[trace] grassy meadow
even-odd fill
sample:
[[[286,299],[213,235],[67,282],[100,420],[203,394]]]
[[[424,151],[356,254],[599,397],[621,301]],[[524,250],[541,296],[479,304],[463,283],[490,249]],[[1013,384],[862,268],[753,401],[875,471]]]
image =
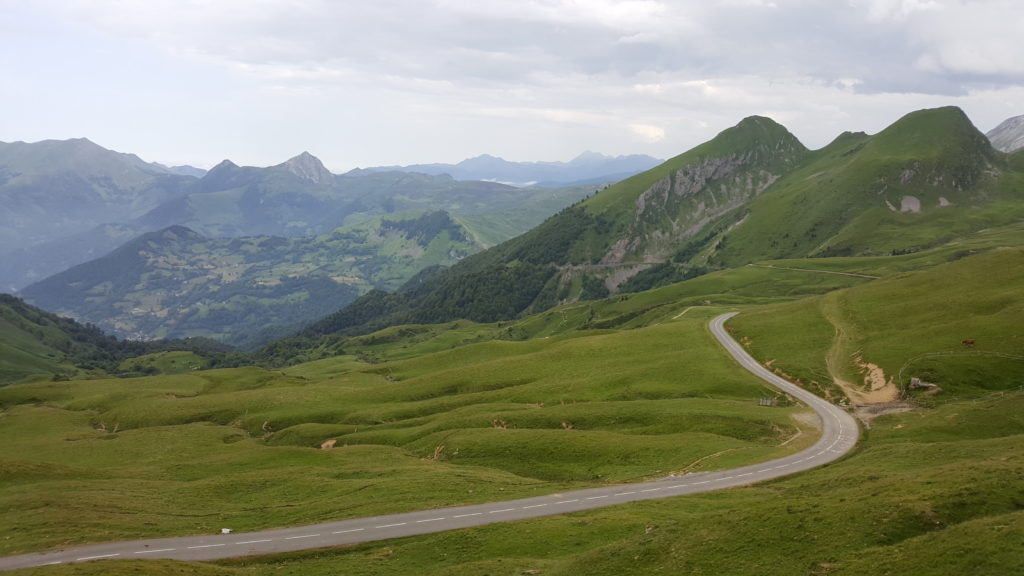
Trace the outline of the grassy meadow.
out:
[[[479,575],[558,574],[918,575],[1007,574],[1024,572],[1024,312],[1019,297],[1024,281],[1024,249],[995,247],[1015,244],[1021,232],[1012,225],[926,252],[886,257],[774,261],[709,275],[660,289],[558,308],[514,322],[395,327],[343,343],[349,354],[272,371],[255,368],[191,371],[134,379],[25,383],[0,388],[0,552],[7,554],[92,541],[270,527],[539,494],[749,463],[798,449],[814,438],[795,407],[761,408],[756,399],[774,393],[732,363],[706,333],[707,320],[726,309],[743,309],[728,326],[756,357],[814,390],[842,402],[842,391],[830,385],[832,372],[856,382],[864,376],[858,361],[874,363],[902,389],[915,376],[941,388],[908,393],[915,410],[875,417],[854,453],[828,466],[756,486],[335,549],[205,563],[119,560],[24,570],[16,573],[48,575],[188,574],[218,576],[373,574]]]
[[[154,536],[213,532],[225,526],[241,531],[554,492],[571,488],[642,480],[680,472],[729,467],[790,453],[813,440],[813,429],[791,417],[800,407],[762,408],[756,400],[773,392],[729,361],[706,331],[704,318],[696,316],[632,331],[579,333],[524,342],[490,341],[391,363],[367,364],[345,357],[296,366],[283,372],[251,368],[183,372],[143,378],[18,384],[0,388],[0,483],[0,525],[4,526],[0,552],[9,554],[79,543]]]

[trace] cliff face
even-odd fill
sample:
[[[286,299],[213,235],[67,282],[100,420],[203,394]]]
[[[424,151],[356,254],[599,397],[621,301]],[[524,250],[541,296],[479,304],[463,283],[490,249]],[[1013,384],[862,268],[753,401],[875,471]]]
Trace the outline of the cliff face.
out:
[[[1019,149],[1024,148],[1024,115],[1008,118],[986,134],[991,142],[993,147],[1004,152],[1012,152]]]

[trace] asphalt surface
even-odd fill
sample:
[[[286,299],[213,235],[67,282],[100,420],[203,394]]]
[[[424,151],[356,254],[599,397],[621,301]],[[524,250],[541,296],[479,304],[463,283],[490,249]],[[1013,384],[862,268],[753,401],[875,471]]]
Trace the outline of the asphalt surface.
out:
[[[859,437],[859,429],[854,419],[845,411],[771,373],[750,356],[724,330],[724,322],[737,313],[716,316],[709,325],[711,332],[734,358],[746,369],[809,406],[821,419],[821,437],[812,447],[780,459],[734,469],[691,474],[641,483],[588,489],[508,501],[347,520],[300,527],[254,532],[153,539],[92,545],[45,552],[0,558],[0,570],[116,558],[123,559],[166,558],[193,561],[202,561],[250,555],[260,555],[343,545],[451,530],[493,523],[580,511],[641,500],[679,496],[746,485],[814,468],[838,459],[854,447]]]

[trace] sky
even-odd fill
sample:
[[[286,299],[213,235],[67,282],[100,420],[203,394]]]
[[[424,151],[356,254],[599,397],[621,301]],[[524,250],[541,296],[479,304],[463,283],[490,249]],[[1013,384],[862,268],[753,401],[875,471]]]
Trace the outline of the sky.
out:
[[[1006,118],[1024,114],[1024,1],[1008,0],[34,0],[0,0],[0,142],[85,137],[109,149],[136,154],[146,160],[208,168],[227,158],[240,165],[269,166],[308,150],[336,174],[358,167],[457,161],[486,153],[514,161],[566,161],[587,150],[613,155],[644,154],[667,159],[698,145],[749,115],[767,115],[784,125],[810,148],[820,148],[844,131],[876,133],[913,109],[959,105],[984,133]]]

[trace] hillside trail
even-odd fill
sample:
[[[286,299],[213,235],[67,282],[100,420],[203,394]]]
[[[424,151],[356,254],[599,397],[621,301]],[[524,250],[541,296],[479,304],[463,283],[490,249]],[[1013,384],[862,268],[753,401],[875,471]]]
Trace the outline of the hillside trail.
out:
[[[846,394],[854,408],[855,415],[868,427],[874,417],[884,414],[909,410],[913,407],[902,400],[900,392],[892,376],[887,378],[882,367],[864,360],[859,349],[854,349],[855,343],[843,321],[842,293],[834,292],[823,296],[821,303],[821,313],[834,326],[835,336],[826,357],[826,365],[833,382]],[[847,379],[844,374],[844,369],[852,366],[858,369],[863,378],[863,384],[858,384]]]

